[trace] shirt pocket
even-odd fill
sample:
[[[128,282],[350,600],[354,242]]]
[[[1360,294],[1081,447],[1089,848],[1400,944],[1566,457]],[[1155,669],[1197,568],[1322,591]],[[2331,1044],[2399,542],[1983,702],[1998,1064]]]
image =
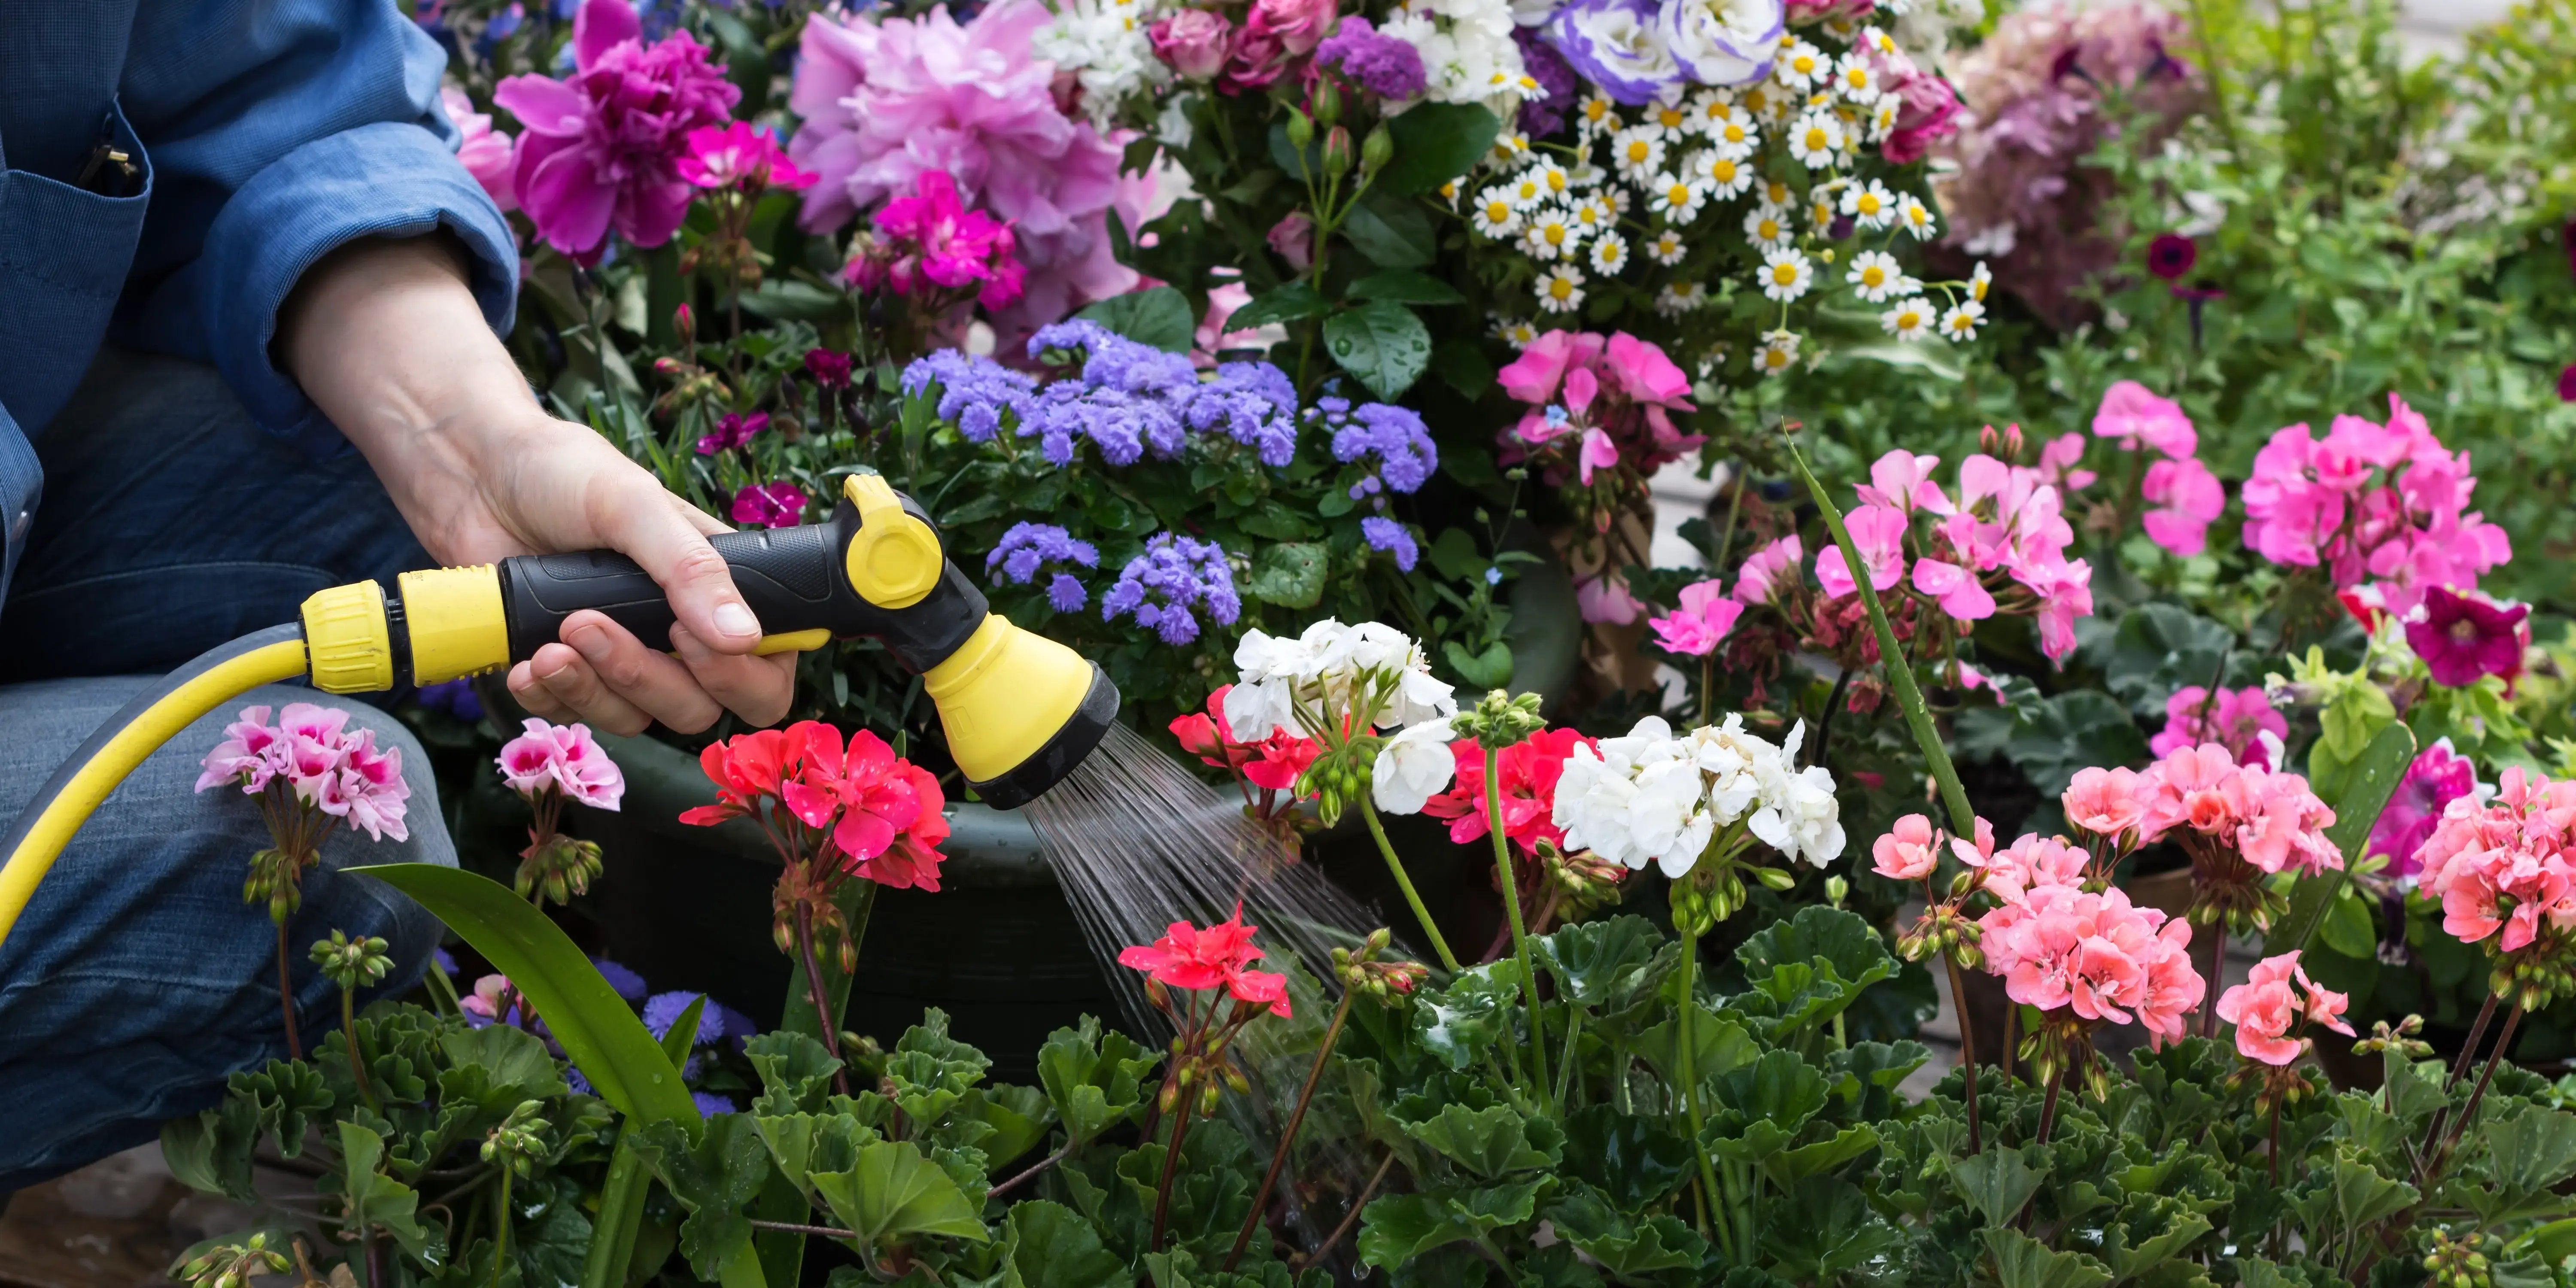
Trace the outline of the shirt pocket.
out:
[[[28,436],[37,435],[67,400],[93,358],[127,279],[140,238],[154,177],[148,157],[118,104],[112,100],[100,139],[125,153],[138,172],[132,196],[108,197],[25,170],[0,170],[0,403]]]

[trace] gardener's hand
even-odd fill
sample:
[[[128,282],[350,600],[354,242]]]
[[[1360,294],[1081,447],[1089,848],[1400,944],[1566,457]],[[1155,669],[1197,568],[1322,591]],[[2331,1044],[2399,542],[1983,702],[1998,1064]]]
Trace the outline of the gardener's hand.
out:
[[[774,724],[789,710],[796,655],[750,656],[763,631],[705,537],[726,527],[678,498],[591,429],[552,418],[541,411],[508,353],[489,331],[466,285],[463,264],[443,236],[353,243],[308,270],[281,315],[275,352],[317,404],[365,455],[430,556],[447,565],[482,564],[513,555],[607,548],[633,558],[666,590],[678,620],[668,641],[643,641],[602,614],[585,610],[566,619],[560,638],[513,668],[507,680],[514,697],[538,716],[581,719],[613,733],[634,734],[656,720],[685,733],[704,729],[728,708],[756,727]]]

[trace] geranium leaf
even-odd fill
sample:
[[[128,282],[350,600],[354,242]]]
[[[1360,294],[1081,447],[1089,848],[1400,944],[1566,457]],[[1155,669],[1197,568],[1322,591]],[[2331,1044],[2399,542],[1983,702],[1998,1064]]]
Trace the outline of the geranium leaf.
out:
[[[810,1177],[817,1193],[864,1247],[874,1247],[882,1240],[915,1234],[954,1237],[980,1243],[991,1237],[955,1180],[938,1163],[926,1158],[911,1141],[879,1141],[859,1148],[853,1167],[846,1171],[813,1173]]]
[[[1185,296],[1172,286],[1157,286],[1101,300],[1080,310],[1075,316],[1095,322],[1125,338],[1172,353],[1187,353],[1193,345],[1197,322]]]
[[[2044,1182],[2041,1172],[2025,1163],[2021,1149],[1988,1144],[1981,1153],[1959,1161],[1951,1167],[1951,1179],[1960,1196],[1991,1225],[2000,1226],[2013,1220]]]
[[[1321,295],[1308,283],[1301,280],[1285,283],[1253,298],[1246,304],[1229,315],[1224,325],[1228,332],[1250,330],[1276,323],[1281,324],[1305,320],[1321,315],[1329,307]]]
[[[1622,1114],[1611,1104],[1593,1104],[1567,1116],[1563,1166],[1567,1173],[1603,1193],[1624,1212],[1636,1213],[1675,1190],[1689,1169],[1693,1158],[1687,1141],[1645,1116]]]
[[[1029,1200],[1012,1205],[1007,1219],[1003,1288],[1104,1288],[1132,1282],[1133,1277],[1118,1257],[1108,1251],[1091,1225],[1072,1209],[1044,1200]]]
[[[1997,1279],[2002,1288],[2101,1288],[2112,1280],[2112,1273],[2093,1258],[2080,1253],[2054,1251],[2019,1231],[1992,1227],[1982,1232],[1995,1264]]]

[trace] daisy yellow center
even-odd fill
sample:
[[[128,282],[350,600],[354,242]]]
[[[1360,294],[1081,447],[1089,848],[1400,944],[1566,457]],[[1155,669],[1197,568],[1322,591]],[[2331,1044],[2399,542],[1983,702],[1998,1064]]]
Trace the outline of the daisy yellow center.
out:
[[[1759,223],[1759,236],[1761,240],[1768,241],[1777,239],[1780,235],[1780,227],[1776,220],[1764,219]]]
[[[1649,145],[1642,140],[1634,141],[1628,146],[1626,155],[1632,163],[1642,163],[1649,157],[1651,149]]]
[[[1857,89],[1866,89],[1869,82],[1868,71],[1864,68],[1855,67],[1846,72],[1846,80],[1848,84]]]
[[[1913,310],[1905,310],[1899,314],[1898,323],[1900,329],[1914,329],[1922,324],[1922,314]]]
[[[1792,67],[1799,75],[1811,75],[1815,70],[1816,65],[1814,59],[1806,56],[1799,56],[1793,60]]]
[[[1566,229],[1561,223],[1549,223],[1543,231],[1543,236],[1550,245],[1561,245],[1566,238]]]
[[[1959,331],[1967,331],[1973,324],[1973,320],[1963,314],[1952,319],[1949,324],[1951,329]]]
[[[1862,269],[1862,285],[1874,289],[1884,284],[1885,278],[1884,270],[1880,266],[1872,265]]]
[[[1789,356],[1785,350],[1775,349],[1765,350],[1764,361],[1767,366],[1775,369],[1783,367],[1788,363]]]
[[[1722,158],[1714,159],[1710,167],[1711,178],[1720,183],[1732,182],[1736,178],[1737,167],[1734,161]]]
[[[1860,214],[1875,216],[1881,212],[1882,204],[1878,196],[1872,193],[1865,192],[1858,198],[1857,205]]]
[[[1740,124],[1730,122],[1725,126],[1724,137],[1729,144],[1742,144],[1746,138],[1746,132]]]
[[[1919,224],[1924,223],[1928,216],[1928,212],[1925,207],[1918,205],[1913,205],[1908,208],[1907,215],[1909,222]]]
[[[1539,190],[1537,184],[1525,182],[1519,188],[1519,196],[1525,200],[1536,197]]]
[[[1673,108],[1664,108],[1659,110],[1658,117],[1659,124],[1668,129],[1678,129],[1685,121],[1685,116],[1680,110]]]
[[[1828,149],[1829,133],[1820,127],[1808,129],[1805,136],[1806,146],[1809,151],[1823,151]]]
[[[1486,208],[1486,216],[1490,222],[1499,224],[1507,222],[1511,212],[1508,203],[1500,201],[1489,202]]]
[[[1766,199],[1774,205],[1785,205],[1789,194],[1785,185],[1778,183],[1771,183],[1766,188]]]
[[[1584,108],[1586,120],[1597,122],[1603,119],[1608,113],[1608,105],[1598,100],[1587,102]]]
[[[1767,110],[1769,105],[1767,93],[1757,89],[1748,93],[1746,97],[1746,104],[1751,110],[1760,111]]]
[[[1676,184],[1668,188],[1667,197],[1668,204],[1677,207],[1687,204],[1691,195],[1688,185]]]
[[[1549,290],[1552,297],[1561,300],[1568,298],[1575,286],[1569,278],[1557,277],[1550,280]]]
[[[1783,262],[1774,266],[1772,270],[1772,277],[1775,283],[1782,286],[1794,285],[1800,275],[1797,266],[1792,263]]]
[[[1546,186],[1551,192],[1562,193],[1566,188],[1568,181],[1568,177],[1563,171],[1551,170],[1546,174]]]
[[[1981,302],[1986,296],[1988,284],[1985,280],[1979,280],[1971,285],[1971,299]]]

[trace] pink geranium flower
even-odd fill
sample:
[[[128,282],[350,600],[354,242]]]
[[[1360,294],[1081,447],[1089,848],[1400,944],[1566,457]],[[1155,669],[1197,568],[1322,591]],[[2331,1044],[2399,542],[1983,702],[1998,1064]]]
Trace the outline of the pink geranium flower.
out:
[[[1798,573],[1803,557],[1801,539],[1793,533],[1768,543],[1747,558],[1739,570],[1733,597],[1748,606],[1774,602],[1782,590],[1799,585]]]
[[[1882,455],[1871,467],[1871,484],[1857,486],[1856,491],[1865,502],[1910,514],[1919,509],[1932,514],[1947,515],[1955,511],[1947,495],[1932,477],[1941,459],[1936,455],[1912,453],[1900,448]]]
[[[1889,833],[1878,838],[1872,845],[1873,870],[1879,875],[1895,880],[1909,882],[1923,879],[1933,871],[1938,861],[1937,834],[1926,815],[1915,813],[1902,816],[1895,821]]]
[[[2127,451],[2147,446],[2177,461],[2194,457],[2197,446],[2196,430],[2179,405],[2158,395],[2136,381],[2122,380],[2112,385],[2105,395],[2092,423],[2094,435],[2116,441]]]
[[[752,193],[768,188],[800,192],[817,182],[817,175],[798,169],[768,134],[742,121],[734,121],[722,128],[704,127],[690,131],[685,140],[687,152],[678,162],[679,175],[694,186],[708,189],[733,188]]]
[[[1712,652],[1744,611],[1744,605],[1724,596],[1721,581],[1710,579],[1688,585],[1679,592],[1679,607],[1671,612],[1647,620],[1663,647],[1670,652],[1700,658]]]
[[[1847,518],[1847,528],[1853,547],[1869,573],[1873,589],[1884,592],[1894,587],[1907,570],[1902,544],[1908,528],[1907,515],[1897,510],[1879,505],[1864,505]],[[1815,562],[1815,573],[1828,598],[1839,598],[1856,593],[1857,585],[1846,563],[1839,543],[1821,550]]]
[[[2478,576],[2511,559],[2510,541],[2502,530],[2467,508],[2475,485],[2467,454],[2445,451],[2421,415],[2392,393],[2389,420],[2383,425],[2355,416],[2338,416],[2322,441],[2303,423],[2279,429],[2256,456],[2244,488],[2246,546],[2273,563],[2296,568],[2321,568],[2338,591],[2370,584],[2388,611],[2407,615],[2435,588],[2474,589]]]
[[[2305,1041],[2291,1035],[2301,1019],[2349,1036],[2354,1032],[2340,1017],[2348,1004],[2347,996],[2321,987],[2308,978],[2299,962],[2300,952],[2295,950],[2259,961],[2250,971],[2248,983],[2227,989],[2217,1002],[2218,1017],[2236,1026],[2235,1042],[2242,1056],[2279,1067],[2295,1062],[2307,1047]]]
[[[506,786],[531,800],[548,791],[560,791],[566,798],[591,807],[611,811],[618,810],[625,785],[621,769],[596,742],[586,724],[557,725],[531,717],[523,722],[523,733],[504,744],[496,760]]]
[[[2500,602],[2473,590],[2462,592],[2439,586],[2428,588],[2421,603],[2404,619],[2408,644],[2427,665],[2434,682],[2449,687],[2464,687],[2490,675],[2511,679],[2520,674],[2529,639],[2529,604]]]
[[[2137,827],[2146,811],[2139,797],[2142,784],[2141,776],[2125,768],[2089,767],[2076,771],[2062,797],[2062,808],[2071,825],[2106,838],[2117,838]]]
[[[2226,496],[2223,486],[2204,464],[2195,459],[2157,461],[2149,465],[2141,482],[2141,495],[2151,506],[2141,518],[2149,539],[2177,556],[2190,557],[2204,552],[2206,528],[2224,512]]]
[[[2236,762],[2268,768],[2276,766],[2282,740],[2289,733],[2286,718],[2272,705],[2265,690],[2259,686],[2219,690],[2214,699],[2204,686],[2192,685],[2178,690],[2167,699],[2167,724],[2150,742],[2150,752],[2162,757],[2181,748],[2206,742],[2222,745]]]
[[[659,247],[679,228],[695,190],[679,171],[689,131],[724,124],[740,92],[685,30],[646,45],[636,13],[624,0],[586,0],[574,22],[575,72],[564,82],[533,74],[506,77],[495,90],[495,102],[518,117],[523,127],[514,156],[513,187],[542,240],[587,266],[598,261],[612,228],[637,247]]]

